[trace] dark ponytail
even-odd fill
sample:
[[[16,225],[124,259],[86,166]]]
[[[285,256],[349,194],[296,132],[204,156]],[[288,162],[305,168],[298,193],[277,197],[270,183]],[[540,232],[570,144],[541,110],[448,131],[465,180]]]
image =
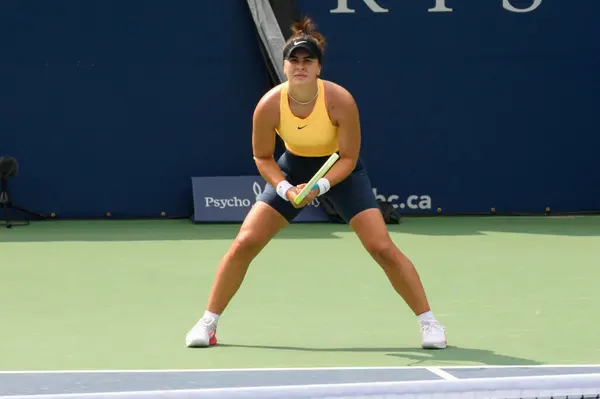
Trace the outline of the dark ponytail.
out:
[[[310,40],[314,42],[318,45],[323,53],[325,49],[325,38],[323,35],[316,31],[316,25],[309,17],[305,17],[299,21],[294,23],[291,27],[292,35],[288,40],[286,44],[292,41],[297,40]]]

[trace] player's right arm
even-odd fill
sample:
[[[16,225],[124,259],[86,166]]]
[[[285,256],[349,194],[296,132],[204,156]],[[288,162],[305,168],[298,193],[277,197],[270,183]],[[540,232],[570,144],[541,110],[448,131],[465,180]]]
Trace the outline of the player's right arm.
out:
[[[279,88],[274,88],[264,95],[256,106],[253,116],[253,124],[252,137],[253,155],[258,171],[265,180],[274,187],[277,188],[280,183],[286,180],[274,157],[276,135],[276,131],[279,121],[279,98],[280,92]],[[290,191],[288,198],[293,197]]]

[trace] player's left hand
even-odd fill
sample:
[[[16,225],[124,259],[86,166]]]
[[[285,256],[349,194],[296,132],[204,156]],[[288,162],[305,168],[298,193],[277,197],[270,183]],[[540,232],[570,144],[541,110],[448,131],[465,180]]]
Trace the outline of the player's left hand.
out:
[[[303,207],[309,204],[317,197],[319,193],[319,189],[313,189],[304,199],[298,206],[299,207]],[[296,186],[296,188],[298,193],[307,185],[305,184],[300,184]]]

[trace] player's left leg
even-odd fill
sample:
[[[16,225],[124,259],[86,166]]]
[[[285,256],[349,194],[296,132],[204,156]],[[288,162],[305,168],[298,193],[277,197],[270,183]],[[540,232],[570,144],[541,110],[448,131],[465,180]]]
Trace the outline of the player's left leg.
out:
[[[360,212],[350,220],[350,225],[357,235],[368,252],[384,271],[394,289],[405,301],[418,318],[421,326],[423,348],[445,348],[447,344],[446,340],[445,329],[435,318],[432,312],[418,272],[411,261],[395,244],[390,237],[384,220],[380,210],[371,208]]]
[[[365,248],[385,273],[394,289],[405,301],[418,318],[421,326],[423,348],[445,348],[447,344],[445,329],[435,318],[432,312],[419,275],[410,259],[395,245],[390,236],[378,203],[375,199],[370,180],[360,160],[354,172],[342,182],[335,186],[326,194],[332,201],[336,210],[355,232]]]

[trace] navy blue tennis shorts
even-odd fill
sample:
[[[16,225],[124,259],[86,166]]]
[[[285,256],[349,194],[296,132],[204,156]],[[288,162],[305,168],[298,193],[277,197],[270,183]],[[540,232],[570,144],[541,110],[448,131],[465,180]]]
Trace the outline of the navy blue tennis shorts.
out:
[[[332,202],[337,213],[348,223],[357,214],[364,210],[374,208],[380,209],[375,198],[369,176],[361,160],[359,159],[353,172],[343,181],[334,186],[319,198],[326,197]],[[294,186],[308,182],[326,161],[330,157],[301,157],[285,151],[277,162],[287,180]],[[303,208],[296,208],[289,202],[280,197],[277,193],[275,188],[268,184],[265,190],[257,199],[268,204],[280,213],[290,222],[301,212]]]

